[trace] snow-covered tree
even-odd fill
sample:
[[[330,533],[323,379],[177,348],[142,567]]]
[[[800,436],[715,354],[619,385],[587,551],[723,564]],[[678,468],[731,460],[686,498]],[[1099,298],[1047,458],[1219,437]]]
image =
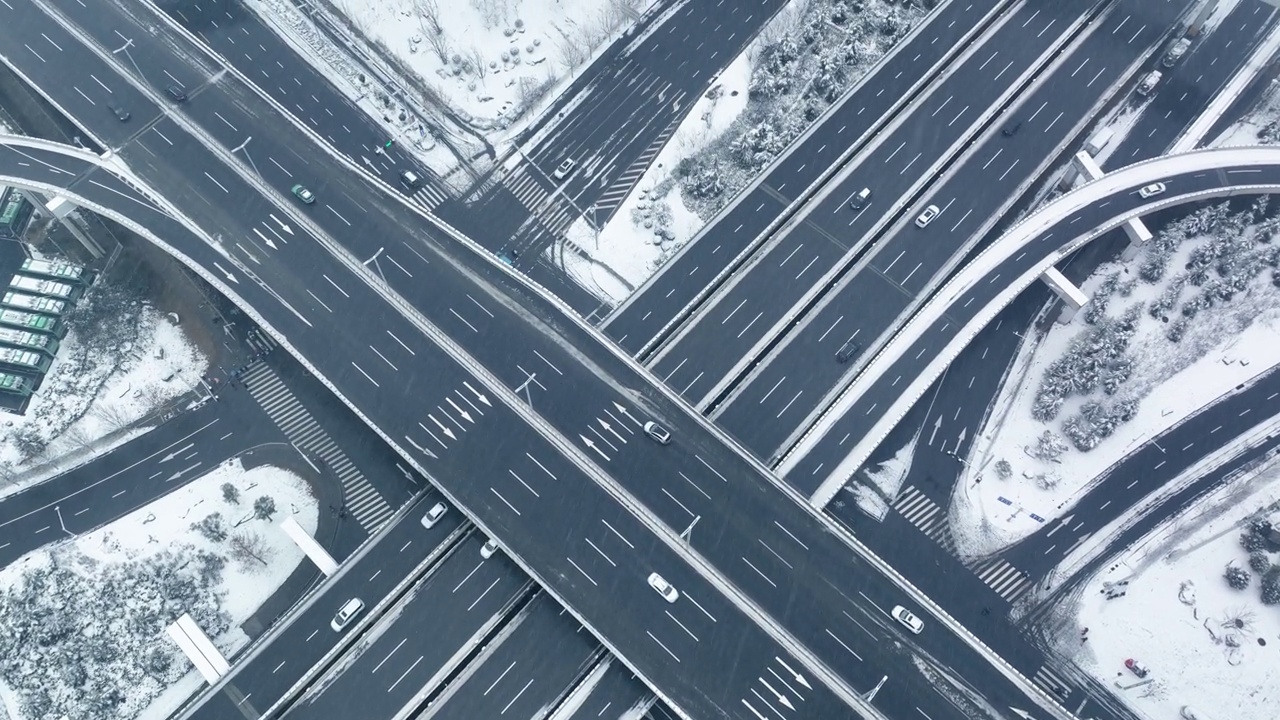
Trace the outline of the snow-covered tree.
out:
[[[225,541],[228,536],[228,530],[224,519],[220,513],[215,512],[192,524],[191,527],[211,541],[218,543]]]
[[[222,484],[221,489],[223,500],[231,504],[239,504],[240,496],[240,491],[230,482]]]
[[[276,506],[273,498],[265,495],[259,497],[254,501],[253,508],[253,514],[255,518],[269,521],[276,512]]]
[[[1251,580],[1251,574],[1246,570],[1233,564],[1229,564],[1226,568],[1224,573],[1224,577],[1231,588],[1238,590],[1242,590],[1248,587]]]
[[[1272,564],[1270,558],[1265,552],[1259,551],[1252,551],[1249,556],[1249,565],[1252,570],[1260,574],[1264,574],[1270,569]]]

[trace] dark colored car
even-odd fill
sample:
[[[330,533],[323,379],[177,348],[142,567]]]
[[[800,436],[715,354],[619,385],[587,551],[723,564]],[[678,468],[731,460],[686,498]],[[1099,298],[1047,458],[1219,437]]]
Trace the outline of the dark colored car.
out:
[[[130,119],[131,115],[127,110],[119,106],[112,104],[108,104],[107,106],[110,110],[120,122],[125,122]]]
[[[860,352],[861,348],[861,344],[851,339],[842,345],[836,354],[836,358],[839,363],[846,363]]]
[[[1005,127],[1002,131],[1002,135],[1006,137],[1010,137],[1016,134],[1020,129],[1023,122],[1019,121]]]
[[[170,85],[166,88],[166,92],[172,100],[178,103],[184,103],[187,99],[187,95],[183,89],[175,85]]]

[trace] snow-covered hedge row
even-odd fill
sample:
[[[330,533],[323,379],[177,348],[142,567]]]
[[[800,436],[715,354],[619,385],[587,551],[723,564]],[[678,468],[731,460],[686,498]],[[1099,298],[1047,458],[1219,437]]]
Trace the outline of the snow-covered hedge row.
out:
[[[148,703],[189,671],[189,665],[165,633],[165,627],[186,612],[212,637],[229,630],[231,618],[219,609],[224,559],[189,545],[179,545],[161,551],[139,562],[100,563],[69,547],[51,554],[49,562],[26,568],[20,581],[0,592],[0,678],[15,694],[24,718],[108,719],[134,717]]]
[[[936,2],[912,0],[793,0],[794,5],[765,31],[752,70],[747,109],[723,135],[700,152],[681,161],[674,172],[686,205],[707,219],[739,192],[870,68],[913,28]]]
[[[1188,366],[1265,313],[1280,310],[1280,220],[1265,195],[1240,212],[1232,212],[1229,202],[1203,208],[1165,227],[1140,251],[1135,278],[1124,279],[1118,271],[1106,277],[1097,288],[1083,318],[1090,325],[1076,336],[1065,354],[1049,366],[1042,379],[1032,409],[1032,416],[1043,423],[1056,419],[1068,398],[1084,397],[1076,412],[1063,420],[1062,431],[1078,450],[1090,450],[1137,414],[1140,401],[1159,383]],[[1116,315],[1112,311],[1113,296],[1127,297],[1138,283],[1163,286],[1153,301],[1130,303]],[[1174,258],[1185,258],[1182,268],[1174,275],[1165,277]],[[1140,325],[1154,321],[1159,324],[1145,330]]]

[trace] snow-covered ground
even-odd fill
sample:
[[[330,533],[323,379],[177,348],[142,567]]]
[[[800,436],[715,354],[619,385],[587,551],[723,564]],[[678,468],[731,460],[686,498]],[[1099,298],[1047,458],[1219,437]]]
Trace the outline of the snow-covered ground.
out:
[[[1189,511],[1156,528],[1087,583],[1064,609],[1050,639],[1056,650],[1110,687],[1131,707],[1153,720],[1177,717],[1185,704],[1223,720],[1269,720],[1276,717],[1280,691],[1276,684],[1280,638],[1280,618],[1275,605],[1280,587],[1269,605],[1263,601],[1262,584],[1280,582],[1280,571],[1266,572],[1279,558],[1280,545],[1261,550],[1260,571],[1250,566],[1251,557],[1241,544],[1252,520],[1264,518],[1280,525],[1280,461],[1274,460],[1231,481]],[[1252,575],[1245,589],[1232,589],[1223,575],[1231,565]],[[1150,669],[1147,684],[1124,667],[1125,659],[1134,658]]]
[[[1255,106],[1245,114],[1241,120],[1231,126],[1209,144],[1213,147],[1223,147],[1254,144],[1271,145],[1280,140],[1280,82],[1273,80],[1264,91]]]
[[[311,534],[318,527],[318,506],[305,480],[272,466],[247,469],[235,458],[164,497],[100,529],[29,554],[0,572],[0,704],[13,720],[60,718],[104,720],[163,720],[204,682],[164,629],[182,613],[190,613],[226,657],[231,657],[249,641],[239,628],[274,593],[305,556],[278,526],[290,514]],[[254,506],[266,496],[276,508],[270,519],[255,517]],[[228,502],[224,484],[236,488],[239,502]],[[203,532],[192,526],[201,521],[221,529]],[[216,513],[222,522],[206,520]]]
[[[657,270],[666,259],[703,227],[705,221],[683,203],[679,190],[672,181],[672,173],[682,159],[700,152],[725,133],[746,109],[751,68],[748,52],[733,60],[721,75],[716,88],[700,97],[686,119],[659,153],[634,190],[623,202],[613,220],[597,233],[586,218],[581,218],[568,231],[567,238],[585,250],[595,263],[566,255],[567,267],[584,286],[597,289],[605,297],[619,303]],[[625,284],[617,281],[614,272],[626,280]]]
[[[356,29],[363,58],[374,57],[376,45],[393,60],[393,67],[374,61],[414,98],[413,107],[427,115],[465,155],[481,149],[469,133],[476,132],[498,146],[530,122],[544,103],[570,84],[576,71],[585,66],[647,10],[654,0],[385,0],[376,3],[347,0],[331,0],[342,17],[339,24]],[[457,158],[434,139],[390,89],[363,70],[349,48],[336,46],[292,0],[245,0],[251,8],[371,116],[390,124],[403,144],[412,146],[422,161],[447,180],[456,176]],[[457,128],[452,117],[468,126]],[[323,5],[311,9],[326,13]]]
[[[23,416],[0,414],[0,497],[57,472],[49,463],[65,457],[71,463],[108,448],[99,442],[107,436],[127,428],[167,402],[196,387],[209,362],[185,336],[179,324],[138,299],[119,300],[110,288],[93,288],[80,304],[69,322],[71,329],[63,340],[47,376]],[[25,470],[39,464],[42,473],[30,478]],[[128,436],[112,438],[116,445]]]
[[[861,10],[853,13],[844,2],[815,0],[787,5],[748,48],[727,67],[716,86],[703,95],[606,226],[598,233],[582,218],[566,234],[591,260],[566,258],[566,267],[584,286],[617,305],[691,239],[769,164],[820,117],[821,113],[855,84],[919,22],[924,14],[919,8],[874,0],[860,3]]]
[[[1069,323],[1029,332],[989,416],[968,451],[967,463],[949,512],[959,551],[976,556],[992,553],[1042,527],[1032,514],[1049,521],[1065,513],[1106,468],[1139,445],[1280,362],[1280,289],[1272,280],[1270,258],[1280,258],[1275,220],[1252,222],[1246,213],[1230,214],[1219,205],[1198,212],[1166,228],[1132,260],[1104,264],[1082,285],[1093,301]],[[1202,272],[1182,270],[1192,261],[1206,266]],[[1220,275],[1212,255],[1217,253],[1226,275]],[[1233,295],[1224,301],[1218,293]]]

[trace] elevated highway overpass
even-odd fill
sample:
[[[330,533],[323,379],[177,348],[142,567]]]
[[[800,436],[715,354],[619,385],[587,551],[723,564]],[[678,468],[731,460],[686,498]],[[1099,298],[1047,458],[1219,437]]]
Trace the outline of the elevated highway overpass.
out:
[[[111,151],[107,168],[89,153],[12,138],[0,155],[0,177],[105,213],[173,253],[247,310],[405,458],[434,481],[517,561],[672,705],[691,717],[749,717],[763,679],[783,664],[803,674],[810,688],[789,700],[799,718],[878,716],[973,717],[936,691],[939,681],[1001,718],[1008,707],[1064,719],[1068,714],[1025,679],[1043,663],[1043,653],[1024,643],[999,658],[882,562],[785,487],[582,322],[481,254],[471,242],[430,220],[325,146],[175,35],[157,40],[133,25],[79,26],[73,18],[34,2],[0,10],[0,35],[17,49],[5,62]],[[135,39],[132,52],[201,87],[186,105],[170,105],[108,48],[121,32]],[[885,610],[905,601],[929,608],[931,632],[909,640]],[[655,569],[681,589],[681,602],[671,609],[643,585]],[[676,434],[671,446],[651,445],[637,428],[647,418],[658,418]],[[95,80],[133,112],[128,124],[105,112]],[[307,208],[292,202],[285,189],[304,179],[320,199]],[[199,717],[227,717],[235,701],[220,692]],[[876,710],[858,696],[891,676],[875,696]]]
[[[782,459],[777,471],[808,494],[814,507],[824,507],[966,345],[1009,303],[1051,268],[1087,243],[1146,214],[1183,204],[1236,195],[1280,192],[1280,148],[1248,146],[1202,150],[1158,158],[1119,169],[1078,188],[1022,220],[958,272],[894,334],[821,418]],[[1166,183],[1166,193],[1144,200],[1137,189],[1154,182]],[[841,438],[855,438],[842,447]]]

